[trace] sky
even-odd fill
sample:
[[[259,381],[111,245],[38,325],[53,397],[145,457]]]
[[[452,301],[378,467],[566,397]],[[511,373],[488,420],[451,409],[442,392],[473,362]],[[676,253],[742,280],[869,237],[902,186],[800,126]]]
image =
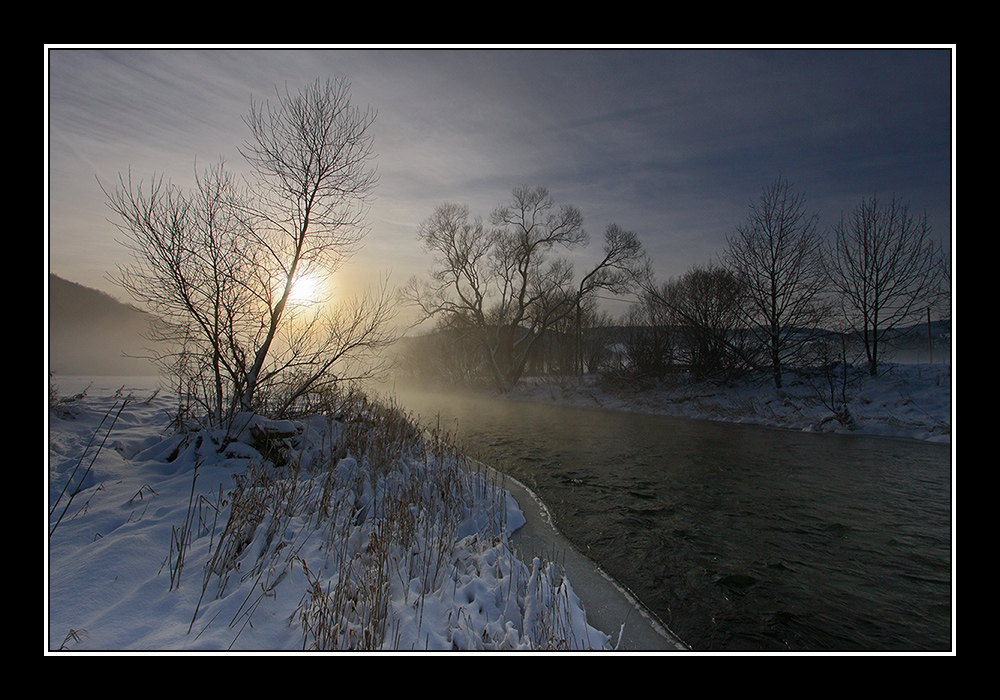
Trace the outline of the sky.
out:
[[[672,46],[288,48],[75,46],[46,46],[46,263],[48,271],[127,301],[125,293],[107,278],[128,258],[100,185],[113,189],[122,173],[146,181],[159,176],[187,189],[195,173],[223,159],[231,170],[244,167],[237,149],[249,134],[243,121],[252,100],[273,99],[276,88],[297,89],[322,77],[344,77],[350,82],[353,103],[376,111],[373,135],[379,181],[368,215],[366,244],[334,281],[347,291],[387,277],[395,286],[427,273],[433,261],[417,240],[418,225],[442,202],[464,204],[484,218],[518,186],[546,186],[557,203],[579,207],[592,242],[575,260],[580,269],[599,254],[604,229],[612,222],[639,235],[662,281],[717,259],[765,185],[782,176],[803,196],[825,230],[869,196],[898,196],[927,218],[950,251],[954,246],[955,46],[887,47],[676,47]]]

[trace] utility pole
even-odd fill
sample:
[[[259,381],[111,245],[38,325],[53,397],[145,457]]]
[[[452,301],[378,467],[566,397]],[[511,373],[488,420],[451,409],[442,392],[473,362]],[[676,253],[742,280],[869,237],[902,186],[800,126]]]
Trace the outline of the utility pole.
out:
[[[933,339],[931,323],[931,311],[929,306],[927,310],[928,343],[929,355],[929,364],[933,364]]]

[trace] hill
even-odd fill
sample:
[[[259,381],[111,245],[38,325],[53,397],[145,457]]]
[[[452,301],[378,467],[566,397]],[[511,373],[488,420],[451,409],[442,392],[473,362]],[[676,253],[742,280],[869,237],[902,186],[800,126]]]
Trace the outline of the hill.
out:
[[[48,281],[47,327],[49,370],[59,375],[145,375],[156,373],[151,363],[141,357],[148,354],[144,349],[148,344],[143,335],[149,327],[150,315],[103,292],[69,281],[50,273]]]

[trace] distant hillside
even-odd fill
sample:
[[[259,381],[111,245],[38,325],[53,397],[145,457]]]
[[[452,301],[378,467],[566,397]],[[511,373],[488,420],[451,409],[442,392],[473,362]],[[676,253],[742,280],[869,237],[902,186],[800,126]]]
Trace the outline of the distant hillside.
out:
[[[59,375],[142,375],[155,374],[155,370],[149,362],[138,358],[149,353],[143,349],[150,344],[143,336],[149,324],[149,315],[105,293],[50,274],[48,308],[49,369]]]

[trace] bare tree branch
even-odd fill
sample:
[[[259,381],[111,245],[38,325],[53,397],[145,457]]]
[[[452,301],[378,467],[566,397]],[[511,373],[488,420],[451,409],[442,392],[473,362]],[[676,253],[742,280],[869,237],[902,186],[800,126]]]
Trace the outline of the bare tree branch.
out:
[[[427,281],[412,280],[403,293],[404,300],[421,311],[425,317],[444,317],[448,328],[464,330],[477,340],[495,387],[502,392],[510,391],[522,375],[533,349],[553,326],[579,310],[582,300],[600,288],[624,292],[635,280],[636,271],[643,266],[644,256],[637,236],[612,224],[605,235],[605,257],[576,284],[572,265],[565,258],[548,259],[553,250],[568,250],[588,244],[581,211],[572,206],[557,207],[547,189],[519,187],[512,190],[512,199],[493,210],[489,227],[479,218],[470,220],[469,207],[443,203],[420,227],[419,239],[434,256],[435,265]]]
[[[221,164],[197,175],[195,188],[188,194],[157,179],[147,186],[120,176],[117,190],[105,193],[134,261],[119,270],[118,280],[132,297],[159,319],[158,338],[173,345],[159,356],[161,368],[180,375],[189,386],[195,386],[212,422],[220,423],[240,410],[254,410],[274,399],[265,395],[279,387],[286,396],[296,397],[321,383],[334,366],[382,344],[390,316],[384,292],[345,315],[314,314],[310,320],[289,305],[294,284],[307,274],[327,278],[356,252],[366,234],[366,201],[376,183],[370,128],[375,115],[351,105],[347,81],[317,81],[299,92],[278,94],[276,103],[252,103],[246,122],[252,136],[240,150],[255,174],[248,187],[239,187]]]
[[[842,304],[845,318],[851,328],[861,336],[871,376],[877,373],[880,349],[889,333],[905,324],[914,322],[921,312],[936,305],[946,293],[944,285],[948,272],[941,245],[933,241],[926,214],[916,218],[909,213],[909,205],[894,197],[885,202],[875,196],[862,201],[848,217],[843,217],[833,228],[834,239],[826,257],[828,273]]]
[[[799,357],[811,338],[808,332],[817,328],[824,315],[824,307],[820,304],[826,281],[821,255],[822,240],[818,232],[818,214],[807,212],[803,195],[795,193],[787,181],[780,177],[763,188],[759,200],[751,203],[748,219],[729,239],[724,261],[745,287],[745,320],[750,331],[758,337],[767,357],[775,387],[782,388],[782,366]]]

